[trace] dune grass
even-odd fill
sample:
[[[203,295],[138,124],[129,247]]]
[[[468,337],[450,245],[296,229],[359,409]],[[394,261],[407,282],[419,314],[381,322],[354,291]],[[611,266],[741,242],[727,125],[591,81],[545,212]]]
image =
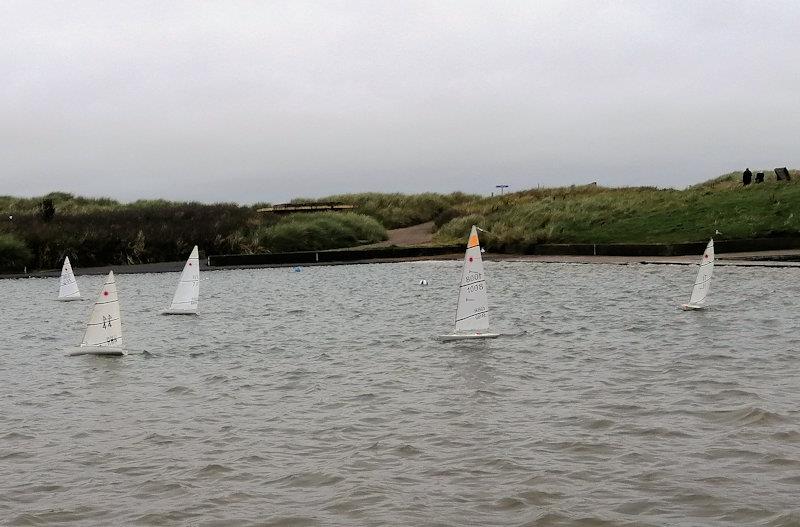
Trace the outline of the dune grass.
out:
[[[371,217],[354,213],[321,212],[312,214],[297,213],[283,217],[275,224],[261,229],[258,233],[259,243],[261,247],[272,252],[285,252],[309,250],[322,250],[349,247],[382,241],[388,238],[386,230],[378,221]]]
[[[458,192],[445,195],[432,193],[425,193],[412,195],[395,193],[388,194],[380,193],[367,193],[336,195],[314,201],[331,201],[355,205],[357,212],[374,218],[386,228],[391,229],[406,227],[435,220],[439,215],[457,205],[467,204],[481,198],[477,196]]]
[[[58,268],[65,254],[78,266],[142,263],[182,260],[195,243],[207,254],[222,254],[334,249],[372,243],[387,239],[387,229],[435,221],[437,243],[463,243],[473,223],[489,231],[481,236],[484,245],[496,252],[528,252],[539,243],[663,243],[704,241],[713,235],[718,239],[800,236],[800,173],[792,170],[792,182],[777,182],[770,170],[768,174],[767,182],[742,188],[740,172],[728,174],[682,190],[641,187],[607,188],[591,185],[527,190],[489,198],[459,193],[443,195],[429,193],[414,195],[371,193],[331,196],[317,201],[339,201],[356,205],[355,213],[320,213],[285,216],[256,213],[256,208],[229,203],[209,204],[146,200],[123,204],[108,198],[91,199],[58,192],[35,198],[0,197],[0,266],[16,269],[25,265],[32,269]]]
[[[436,235],[437,241],[449,243],[465,239],[473,222],[492,233],[482,236],[486,245],[498,251],[523,252],[540,243],[666,243],[708,240],[719,229],[718,239],[800,236],[800,182],[796,172],[792,182],[768,181],[759,185],[741,186],[741,173],[733,173],[684,190],[658,189],[651,187],[605,188],[592,185],[524,191],[499,197],[482,199],[462,206],[459,216],[442,225]]]

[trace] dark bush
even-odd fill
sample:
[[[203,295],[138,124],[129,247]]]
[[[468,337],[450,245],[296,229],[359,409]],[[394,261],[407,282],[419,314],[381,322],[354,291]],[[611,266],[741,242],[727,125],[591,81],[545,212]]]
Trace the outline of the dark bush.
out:
[[[24,243],[11,234],[0,234],[0,270],[5,271],[22,271],[24,267],[30,263],[31,259],[31,253]]]
[[[464,214],[464,213],[454,208],[448,208],[437,215],[433,220],[436,227],[438,229],[452,220]]]
[[[52,221],[46,222],[37,214],[15,215],[13,225],[15,236],[24,242],[32,254],[31,263],[32,268],[58,268],[64,254],[74,255],[74,265],[84,267],[117,264],[151,263],[184,259],[196,243],[205,253],[223,253],[248,252],[241,246],[250,239],[247,234],[255,231],[259,224],[259,218],[251,208],[225,204],[212,205],[196,204],[173,204],[169,206],[131,206],[80,213],[59,213]]]
[[[39,215],[43,222],[47,222],[51,221],[55,217],[56,210],[52,199],[47,198],[42,200],[39,209]]]

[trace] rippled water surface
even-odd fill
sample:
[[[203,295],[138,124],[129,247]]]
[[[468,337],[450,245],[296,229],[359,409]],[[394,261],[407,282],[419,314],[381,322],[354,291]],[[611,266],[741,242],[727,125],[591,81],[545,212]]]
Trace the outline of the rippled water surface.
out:
[[[697,267],[582,265],[493,262],[486,263],[494,329],[510,335],[488,342],[439,343],[433,337],[450,331],[461,262],[412,263],[321,267],[206,272],[203,276],[199,317],[163,317],[157,312],[169,304],[178,273],[117,276],[127,346],[150,353],[119,358],[66,357],[64,352],[79,344],[92,302],[57,303],[57,279],[2,280],[0,288],[0,523],[11,525],[729,525],[798,525],[800,517],[800,270],[721,267],[715,272],[707,311],[686,313],[676,308],[688,298]],[[93,301],[104,277],[78,277],[83,294]]]

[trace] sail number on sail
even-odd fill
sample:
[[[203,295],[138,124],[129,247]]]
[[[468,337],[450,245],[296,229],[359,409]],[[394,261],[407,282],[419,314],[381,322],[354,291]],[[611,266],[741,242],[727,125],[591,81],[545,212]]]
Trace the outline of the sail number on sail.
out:
[[[476,283],[478,284],[473,284],[468,286],[466,290],[467,293],[470,293],[479,291],[484,289],[484,283]]]
[[[483,279],[482,274],[482,273],[471,272],[465,276],[464,280],[464,284],[469,284]]]

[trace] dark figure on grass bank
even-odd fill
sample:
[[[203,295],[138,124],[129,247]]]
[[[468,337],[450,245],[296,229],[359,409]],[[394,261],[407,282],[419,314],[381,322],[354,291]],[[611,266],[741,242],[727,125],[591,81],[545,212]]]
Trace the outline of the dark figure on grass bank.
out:
[[[775,168],[774,171],[776,175],[776,181],[791,181],[791,177],[787,167],[783,167],[781,168]]]
[[[746,168],[744,172],[743,173],[743,186],[746,186],[750,184],[752,180],[752,173],[749,168]]]

